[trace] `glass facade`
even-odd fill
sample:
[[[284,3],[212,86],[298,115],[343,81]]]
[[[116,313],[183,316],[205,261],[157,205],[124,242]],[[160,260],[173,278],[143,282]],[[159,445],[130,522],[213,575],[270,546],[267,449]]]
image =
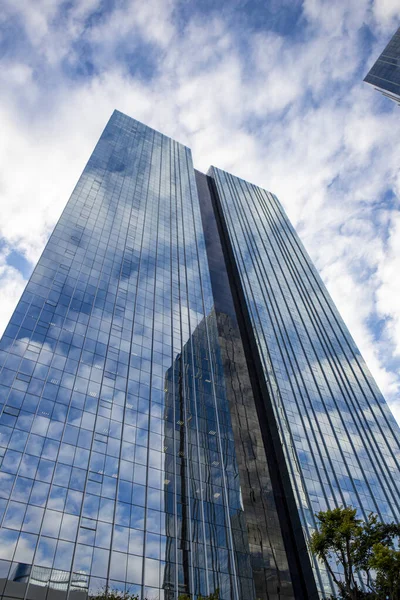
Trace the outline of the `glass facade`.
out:
[[[199,207],[190,150],[116,111],[103,133],[39,261],[1,341],[1,495],[0,564],[3,597],[38,599],[87,596],[105,588],[139,593],[150,598],[177,598],[177,592],[207,593],[219,588],[222,599],[252,596],[252,582],[246,543],[235,520],[241,511],[240,492],[232,443],[230,417],[218,363],[215,314]]]
[[[28,283],[0,343],[0,597],[5,599],[50,600],[83,599],[107,589],[162,600],[175,600],[184,592],[195,598],[219,589],[221,600],[283,600],[321,597],[331,588],[328,577],[308,556],[306,544],[317,510],[346,503],[358,506],[364,515],[373,509],[385,520],[399,519],[399,431],[356,347],[275,196],[215,168],[206,176],[193,170],[190,149],[115,110],[106,127]]]
[[[267,389],[264,402],[271,404],[278,429],[285,460],[281,467],[287,469],[305,540],[307,540],[315,525],[315,512],[348,504],[358,508],[361,515],[367,516],[372,510],[384,521],[400,521],[400,438],[398,426],[318,274],[277,199],[274,195],[216,168],[211,168],[210,176],[216,185],[218,201],[229,245],[237,267],[237,275]],[[319,564],[313,563],[315,578],[321,595],[331,592],[331,581]]]
[[[374,64],[364,79],[364,81],[372,85],[386,96],[399,104],[400,104],[400,27],[393,36],[384,50]]]

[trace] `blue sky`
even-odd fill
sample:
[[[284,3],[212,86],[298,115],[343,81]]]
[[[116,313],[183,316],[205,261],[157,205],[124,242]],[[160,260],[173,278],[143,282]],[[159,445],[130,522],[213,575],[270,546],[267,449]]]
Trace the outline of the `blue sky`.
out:
[[[380,386],[400,421],[400,350],[400,150],[398,142],[400,108],[362,82],[364,76],[400,23],[399,0],[304,0],[197,0],[88,0],[19,2],[3,0],[0,18],[0,137],[0,330],[4,328],[34,264],[111,112],[116,108],[191,146],[196,167],[206,170],[211,163],[275,192],[293,221]]]

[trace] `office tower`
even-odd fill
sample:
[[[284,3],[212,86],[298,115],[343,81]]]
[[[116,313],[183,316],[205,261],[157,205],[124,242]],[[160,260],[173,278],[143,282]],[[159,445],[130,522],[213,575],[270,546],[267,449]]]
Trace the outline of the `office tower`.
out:
[[[301,534],[307,538],[314,526],[314,514],[320,510],[349,504],[359,509],[359,513],[365,517],[373,510],[384,521],[399,520],[399,477],[400,439],[398,426],[317,272],[275,195],[213,167],[210,173],[215,188],[222,234],[244,317],[244,329],[249,335],[248,346],[267,410],[269,423],[284,489],[290,502],[293,492],[297,511],[289,511],[297,548],[301,542]],[[330,590],[330,581],[325,572],[314,563],[315,582],[319,590]],[[309,587],[308,596],[313,597]]]
[[[246,541],[234,544],[241,508],[224,388],[213,369],[218,357],[212,294],[194,173],[189,149],[115,111],[101,137],[43,253],[2,339],[2,394],[4,401],[1,442],[3,453],[0,493],[5,514],[0,532],[0,554],[5,597],[49,598],[84,597],[87,590],[93,595],[105,587],[151,597],[177,597],[177,591],[207,594],[219,587],[222,599],[252,595],[252,577]]]
[[[400,103],[400,27],[395,33],[364,79],[364,81],[372,85],[386,96],[397,103]]]
[[[194,170],[189,149],[115,110],[106,127],[34,271],[0,343],[1,428],[0,543],[0,597],[34,600],[82,599],[106,589],[166,600],[177,600],[179,594],[206,595],[219,588],[221,600],[265,600],[319,598],[333,590],[328,575],[308,554],[307,540],[315,524],[314,512],[329,507],[352,503],[363,515],[375,510],[383,520],[399,519],[399,430],[330,297],[275,196],[214,167],[205,175]]]

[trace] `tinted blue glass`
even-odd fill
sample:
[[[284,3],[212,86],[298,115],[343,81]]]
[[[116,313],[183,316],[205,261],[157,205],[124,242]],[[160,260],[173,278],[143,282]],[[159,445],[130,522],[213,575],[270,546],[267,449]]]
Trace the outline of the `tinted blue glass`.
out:
[[[3,595],[36,599],[86,595],[109,587],[121,591],[138,592],[149,598],[176,598],[179,592],[206,594],[219,587],[221,599],[239,599],[242,579],[252,598],[251,573],[245,559],[246,545],[235,553],[235,523],[241,510],[239,482],[227,474],[235,471],[235,456],[229,441],[231,427],[223,383],[216,375],[220,358],[206,252],[190,150],[116,111],[107,125],[35,269],[1,341],[0,383],[2,410],[0,425],[2,522],[0,532]]]
[[[357,507],[363,516],[374,510],[383,521],[400,520],[400,441],[399,428],[323,284],[276,197],[270,193],[216,168],[212,168],[210,174],[215,181],[260,357],[274,411],[304,533],[307,540],[315,525],[315,512],[347,504]],[[331,583],[325,571],[314,561],[315,575],[321,591],[332,592]]]
[[[364,80],[372,85],[380,91],[386,96],[400,104],[400,27],[395,33],[364,79]]]

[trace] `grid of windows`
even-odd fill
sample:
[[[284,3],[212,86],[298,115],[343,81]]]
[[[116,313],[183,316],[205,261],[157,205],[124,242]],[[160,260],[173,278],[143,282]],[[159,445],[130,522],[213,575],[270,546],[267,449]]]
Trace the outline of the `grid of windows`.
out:
[[[227,230],[237,266],[274,411],[306,540],[315,525],[314,513],[348,503],[357,507],[365,517],[372,510],[384,521],[400,520],[400,482],[399,478],[400,444],[399,428],[316,271],[277,199],[274,195],[216,168],[211,168],[210,175],[215,182]],[[331,593],[332,589],[328,574],[314,562],[315,575],[322,595]]]
[[[246,540],[236,521],[242,511],[228,408],[223,381],[218,373],[220,358],[206,252],[190,150],[115,110],[104,131],[34,271],[0,343],[0,384],[1,400],[0,433],[0,571],[2,596],[40,600],[83,596],[109,587],[162,599],[175,599],[183,591],[206,594],[219,587],[222,600],[254,597]]]
[[[378,89],[386,96],[400,104],[400,27],[393,36],[384,50],[372,67],[364,79],[368,83],[375,86]]]

